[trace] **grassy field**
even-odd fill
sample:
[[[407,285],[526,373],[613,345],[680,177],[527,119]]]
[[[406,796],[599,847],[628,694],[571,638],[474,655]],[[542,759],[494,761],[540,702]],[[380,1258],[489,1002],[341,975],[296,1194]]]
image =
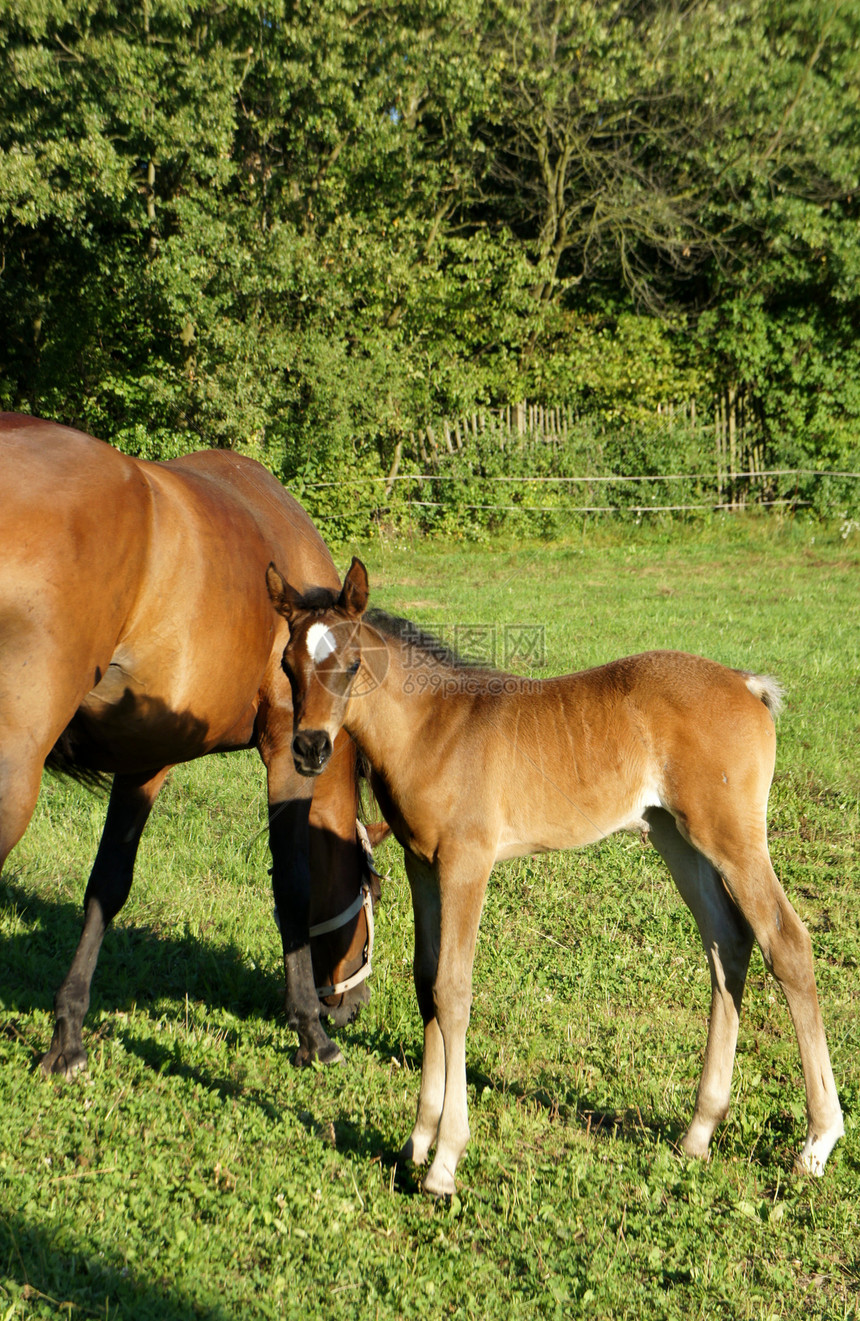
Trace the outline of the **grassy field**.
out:
[[[0,1321],[24,1317],[183,1318],[542,1318],[847,1318],[860,1316],[860,1053],[858,1045],[860,867],[856,857],[860,779],[860,539],[787,522],[726,522],[694,529],[585,532],[562,544],[462,546],[383,541],[352,548],[369,564],[373,601],[437,629],[481,625],[501,657],[516,625],[544,641],[543,675],[580,668],[640,649],[670,645],[779,676],[787,688],[770,814],[773,863],[813,937],[819,989],[847,1130],[820,1182],[790,1173],[806,1128],[797,1046],[783,1000],[754,953],[739,1041],[733,1108],[708,1164],[686,1162],[675,1149],[691,1112],[705,1038],[710,983],[696,931],[657,854],[634,837],[614,838],[586,852],[510,862],[493,873],[479,939],[472,1023],[467,1043],[472,1134],[455,1199],[437,1204],[420,1195],[418,1173],[393,1161],[412,1124],[420,1064],[420,1024],[411,983],[412,919],[401,855],[391,842],[379,851],[384,881],[370,1008],[338,1037],[348,1058],[343,1068],[295,1072],[289,1062],[295,1041],[283,1024],[278,944],[267,886],[262,774],[255,757],[219,758],[174,772],[144,838],[133,896],[105,943],[85,1032],[91,1071],[70,1085],[41,1080],[36,1061],[51,1039],[51,1000],[78,940],[82,894],[100,831],[104,801],[46,779],[36,817],[0,883]]]

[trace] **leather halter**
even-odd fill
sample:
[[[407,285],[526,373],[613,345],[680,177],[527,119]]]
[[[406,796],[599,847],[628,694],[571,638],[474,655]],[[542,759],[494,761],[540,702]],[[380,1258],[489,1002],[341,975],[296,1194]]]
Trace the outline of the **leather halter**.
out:
[[[318,996],[321,1000],[334,995],[342,994],[363,982],[372,972],[372,956],[374,940],[374,927],[373,904],[369,881],[363,881],[356,899],[340,914],[309,927],[309,937],[324,935],[345,925],[364,909],[366,922],[367,938],[359,968],[347,978],[329,986],[315,987]],[[366,871],[376,878],[380,875],[374,866],[372,849],[365,827],[357,819],[356,824],[357,840],[362,851]],[[280,931],[279,911],[275,905],[273,914],[276,925]]]
[[[345,925],[364,908],[367,931],[367,939],[364,950],[362,963],[356,972],[347,978],[331,985],[315,988],[320,999],[346,992],[365,980],[373,972],[371,963],[374,939],[374,928],[373,907],[370,888],[367,882],[363,882],[357,898],[339,915],[310,927],[308,932],[311,937],[322,935],[338,929]]]

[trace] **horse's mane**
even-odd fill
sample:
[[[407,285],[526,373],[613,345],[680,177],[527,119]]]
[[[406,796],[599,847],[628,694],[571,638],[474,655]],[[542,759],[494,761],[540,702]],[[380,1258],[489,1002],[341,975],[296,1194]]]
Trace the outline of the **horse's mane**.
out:
[[[402,643],[406,647],[421,652],[434,662],[451,669],[490,670],[484,661],[464,656],[437,636],[417,625],[412,621],[377,608],[371,608],[364,617],[366,622],[386,638]]]

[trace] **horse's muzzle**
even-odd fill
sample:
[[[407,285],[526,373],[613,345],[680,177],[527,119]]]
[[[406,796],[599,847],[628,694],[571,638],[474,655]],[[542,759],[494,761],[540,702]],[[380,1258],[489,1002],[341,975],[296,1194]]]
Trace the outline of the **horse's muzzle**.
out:
[[[370,1002],[370,993],[366,983],[363,983],[342,995],[339,1004],[333,1007],[329,1007],[323,998],[320,1003],[320,1017],[327,1020],[335,1027],[342,1027],[354,1021],[363,1006]]]
[[[292,752],[296,770],[301,774],[307,776],[316,776],[323,770],[332,754],[332,742],[327,732],[323,730],[301,730],[294,735],[292,743]]]

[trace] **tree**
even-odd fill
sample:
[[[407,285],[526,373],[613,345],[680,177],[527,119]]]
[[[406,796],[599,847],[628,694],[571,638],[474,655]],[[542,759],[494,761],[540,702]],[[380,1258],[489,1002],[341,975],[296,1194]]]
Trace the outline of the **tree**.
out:
[[[44,0],[38,7],[0,0],[0,42],[7,76],[0,82],[0,402],[73,421],[135,452],[159,457],[205,443],[250,448],[284,476],[385,471],[404,436],[438,415],[542,392],[615,414],[670,392],[738,384],[755,396],[775,447],[787,435],[833,455],[850,440],[857,415],[858,159],[859,14],[847,1],[826,10],[808,0],[605,0],[393,0],[369,7],[354,0]]]

